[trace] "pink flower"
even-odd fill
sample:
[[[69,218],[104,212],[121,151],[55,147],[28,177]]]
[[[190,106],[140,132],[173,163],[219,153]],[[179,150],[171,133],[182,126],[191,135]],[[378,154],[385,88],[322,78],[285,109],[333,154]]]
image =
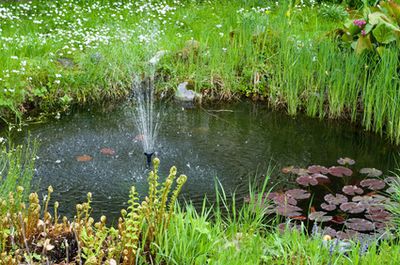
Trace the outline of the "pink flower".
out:
[[[364,20],[359,20],[357,19],[353,21],[353,24],[359,27],[359,28],[363,28],[366,24],[366,21]]]

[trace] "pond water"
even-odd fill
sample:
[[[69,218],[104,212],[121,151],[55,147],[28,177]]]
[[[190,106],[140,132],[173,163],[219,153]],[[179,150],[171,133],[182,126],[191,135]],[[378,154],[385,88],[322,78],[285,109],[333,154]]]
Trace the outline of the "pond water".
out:
[[[161,159],[160,175],[165,177],[171,165],[178,167],[178,174],[186,174],[189,178],[183,189],[181,199],[190,200],[199,205],[205,196],[213,200],[215,194],[215,179],[218,178],[227,193],[235,192],[239,201],[248,194],[249,181],[256,180],[261,182],[269,166],[275,167],[270,184],[278,184],[282,186],[289,186],[295,181],[292,177],[280,173],[279,168],[290,165],[305,166],[313,164],[334,165],[339,157],[351,157],[357,161],[356,167],[376,167],[387,173],[395,168],[395,160],[398,149],[376,135],[368,133],[345,122],[311,119],[301,115],[294,118],[280,112],[272,111],[263,105],[244,102],[217,106],[185,108],[176,103],[165,104],[162,108],[163,119],[156,145],[157,156]],[[96,110],[80,110],[46,123],[27,126],[22,132],[14,134],[15,140],[20,142],[30,137],[38,140],[40,145],[36,166],[37,170],[34,182],[40,194],[44,195],[49,184],[54,187],[53,200],[60,201],[60,214],[73,215],[77,203],[85,201],[87,192],[92,192],[94,216],[105,214],[113,219],[118,216],[121,208],[126,207],[130,186],[135,185],[140,195],[145,195],[147,190],[145,160],[140,143],[140,136],[135,134],[134,122],[131,107],[124,106],[107,112]],[[85,162],[76,161],[78,156],[89,155],[93,159]],[[104,148],[110,148],[114,155],[104,154]]]

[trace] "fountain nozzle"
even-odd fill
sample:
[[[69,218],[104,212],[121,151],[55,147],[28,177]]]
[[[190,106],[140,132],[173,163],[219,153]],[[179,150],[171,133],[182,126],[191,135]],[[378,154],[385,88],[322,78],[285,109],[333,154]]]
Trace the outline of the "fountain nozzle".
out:
[[[150,153],[144,152],[144,154],[146,157],[147,168],[150,168],[151,167],[152,157],[154,154],[154,152]]]

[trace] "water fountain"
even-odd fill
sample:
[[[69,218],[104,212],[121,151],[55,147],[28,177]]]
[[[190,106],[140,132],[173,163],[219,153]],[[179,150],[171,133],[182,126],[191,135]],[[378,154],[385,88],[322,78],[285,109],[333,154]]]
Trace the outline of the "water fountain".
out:
[[[150,64],[152,65],[151,70],[149,76],[145,77],[142,79],[136,75],[133,81],[133,97],[135,102],[134,115],[134,119],[137,131],[140,136],[144,155],[146,156],[146,164],[149,169],[151,165],[152,157],[155,152],[155,144],[157,137],[160,120],[160,113],[155,110],[154,103],[154,71],[153,71],[155,64]]]

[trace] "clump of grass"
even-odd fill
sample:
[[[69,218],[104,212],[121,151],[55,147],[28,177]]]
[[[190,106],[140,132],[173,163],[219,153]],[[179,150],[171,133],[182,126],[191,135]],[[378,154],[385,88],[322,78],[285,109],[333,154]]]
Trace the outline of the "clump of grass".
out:
[[[7,198],[10,192],[16,191],[15,190],[18,185],[27,193],[29,193],[32,178],[34,174],[34,162],[36,157],[37,143],[28,141],[27,145],[17,145],[7,142],[6,138],[0,137],[0,198]]]

